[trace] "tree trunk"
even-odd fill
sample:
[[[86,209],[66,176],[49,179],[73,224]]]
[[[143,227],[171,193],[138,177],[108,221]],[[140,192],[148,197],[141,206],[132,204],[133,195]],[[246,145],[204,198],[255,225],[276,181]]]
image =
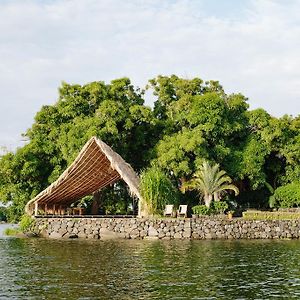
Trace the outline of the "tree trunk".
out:
[[[101,191],[97,191],[93,193],[93,198],[91,212],[92,215],[97,215],[99,214],[99,210],[103,204],[103,200],[104,200],[102,197]]]
[[[214,194],[214,201],[220,201],[219,194],[220,193],[216,192]]]
[[[212,194],[205,194],[204,197],[204,201],[206,206],[209,208],[213,197],[212,198]]]

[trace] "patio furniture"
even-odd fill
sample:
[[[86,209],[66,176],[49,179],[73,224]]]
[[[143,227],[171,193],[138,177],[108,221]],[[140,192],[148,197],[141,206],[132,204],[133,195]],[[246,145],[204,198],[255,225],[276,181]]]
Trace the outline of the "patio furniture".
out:
[[[164,216],[168,216],[171,217],[173,216],[174,206],[175,205],[166,205],[165,208],[164,212]]]
[[[177,217],[185,217],[183,218],[187,217],[187,205],[180,205],[178,210],[177,213]]]

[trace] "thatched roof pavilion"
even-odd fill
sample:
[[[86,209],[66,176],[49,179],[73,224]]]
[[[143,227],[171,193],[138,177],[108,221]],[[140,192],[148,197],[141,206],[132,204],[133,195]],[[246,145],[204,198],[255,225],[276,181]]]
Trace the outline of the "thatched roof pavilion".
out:
[[[70,205],[79,199],[102,189],[116,182],[121,179],[128,185],[131,195],[141,200],[139,189],[139,178],[130,165],[126,163],[120,155],[115,152],[105,143],[96,137],[92,137],[84,146],[75,160],[63,173],[58,179],[34,198],[28,202],[25,209],[28,214],[37,214],[39,207],[65,207]],[[139,209],[140,212],[140,204]]]

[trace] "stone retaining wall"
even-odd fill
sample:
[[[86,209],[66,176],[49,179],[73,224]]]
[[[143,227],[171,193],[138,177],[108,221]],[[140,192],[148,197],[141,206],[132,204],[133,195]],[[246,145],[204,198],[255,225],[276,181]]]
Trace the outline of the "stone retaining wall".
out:
[[[101,218],[82,218],[78,219],[66,218],[45,218],[37,220],[37,227],[42,236],[52,238],[84,238],[99,239],[114,238],[137,239],[149,238],[162,239],[257,239],[300,238],[300,220],[271,220],[267,221],[235,219],[231,220],[223,219],[202,218],[190,219],[151,219]]]

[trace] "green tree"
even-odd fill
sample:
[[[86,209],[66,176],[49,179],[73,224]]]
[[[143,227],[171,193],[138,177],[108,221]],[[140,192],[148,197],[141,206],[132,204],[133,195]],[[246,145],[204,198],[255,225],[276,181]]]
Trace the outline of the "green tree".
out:
[[[164,123],[163,136],[155,147],[154,156],[158,164],[165,172],[172,173],[179,183],[183,182],[195,172],[201,164],[203,159],[220,163],[222,167],[236,183],[240,190],[240,196],[236,198],[241,205],[263,207],[268,206],[268,198],[271,190],[281,185],[295,181],[300,175],[299,130],[300,124],[299,117],[294,119],[288,115],[278,118],[273,117],[262,109],[248,110],[247,98],[240,94],[227,95],[219,83],[214,81],[206,82],[198,78],[188,80],[173,75],[169,77],[160,76],[150,81],[149,87],[153,88],[154,94],[157,98],[154,110],[158,119]]]
[[[102,82],[95,82],[84,85],[71,85],[63,83],[59,90],[58,101],[53,105],[43,106],[40,111],[36,114],[34,123],[24,136],[28,139],[28,144],[13,153],[9,153],[3,156],[0,161],[0,199],[6,202],[11,201],[10,214],[12,219],[17,219],[22,215],[25,204],[56,179],[74,159],[82,147],[92,136],[96,135],[107,143],[138,171],[149,164],[150,158],[150,151],[157,142],[159,135],[156,119],[151,108],[144,106],[143,91],[133,87],[128,78],[121,78],[112,81],[109,85]],[[122,186],[124,193],[117,191],[118,195],[125,195],[128,191]]]
[[[226,170],[240,190],[237,200],[240,205],[255,207],[264,207],[268,205],[268,199],[272,191],[280,186],[298,181],[300,174],[300,117],[284,116],[280,118],[275,118],[262,109],[249,110],[246,97],[240,94],[226,94],[222,86],[216,81],[205,81],[199,78],[184,79],[172,74],[171,76],[159,76],[150,80],[147,88],[152,89],[155,99],[153,109],[144,105],[144,91],[132,85],[128,78],[120,78],[107,83],[99,81],[83,85],[62,83],[59,89],[58,101],[53,105],[43,106],[36,115],[33,125],[24,135],[29,143],[12,153],[2,151],[0,161],[0,200],[6,203],[12,201],[12,205],[8,209],[9,218],[16,219],[23,213],[24,204],[56,179],[73,160],[89,138],[95,135],[107,143],[138,171],[140,171],[155,163],[178,186],[189,178],[202,166],[203,160],[219,163],[221,169]],[[118,188],[107,191],[107,195],[111,195],[109,204],[120,199],[119,205],[109,207],[126,206],[127,201],[126,190],[122,191]],[[184,201],[191,203],[197,200],[192,196]]]
[[[238,195],[239,191],[237,187],[232,183],[232,179],[228,176],[224,170],[219,170],[219,164],[212,165],[208,162],[204,161],[201,167],[195,173],[192,179],[182,184],[181,188],[183,191],[188,190],[198,190],[200,195],[200,199],[204,198],[205,206],[210,207],[212,201],[219,201],[222,195],[226,193],[229,189],[235,192],[235,195]]]
[[[248,106],[246,98],[240,94],[227,95],[220,84],[215,81],[205,82],[199,78],[191,79],[183,79],[173,75],[169,77],[159,77],[149,82],[154,91],[154,95],[157,97],[154,110],[158,119],[164,124],[163,135],[153,150],[155,162],[167,173],[171,174],[179,184],[192,176],[201,165],[204,159],[221,163],[223,168],[227,170],[230,176],[236,181],[244,181],[241,177],[243,170],[243,150],[249,133],[249,124],[247,112]]]
[[[16,151],[16,153],[9,153],[3,156],[0,161],[0,198],[3,203],[10,203],[7,209],[7,214],[9,221],[15,222],[23,214],[23,210],[26,203],[48,185],[47,178],[51,171],[44,162],[44,154],[33,144],[28,144]]]

